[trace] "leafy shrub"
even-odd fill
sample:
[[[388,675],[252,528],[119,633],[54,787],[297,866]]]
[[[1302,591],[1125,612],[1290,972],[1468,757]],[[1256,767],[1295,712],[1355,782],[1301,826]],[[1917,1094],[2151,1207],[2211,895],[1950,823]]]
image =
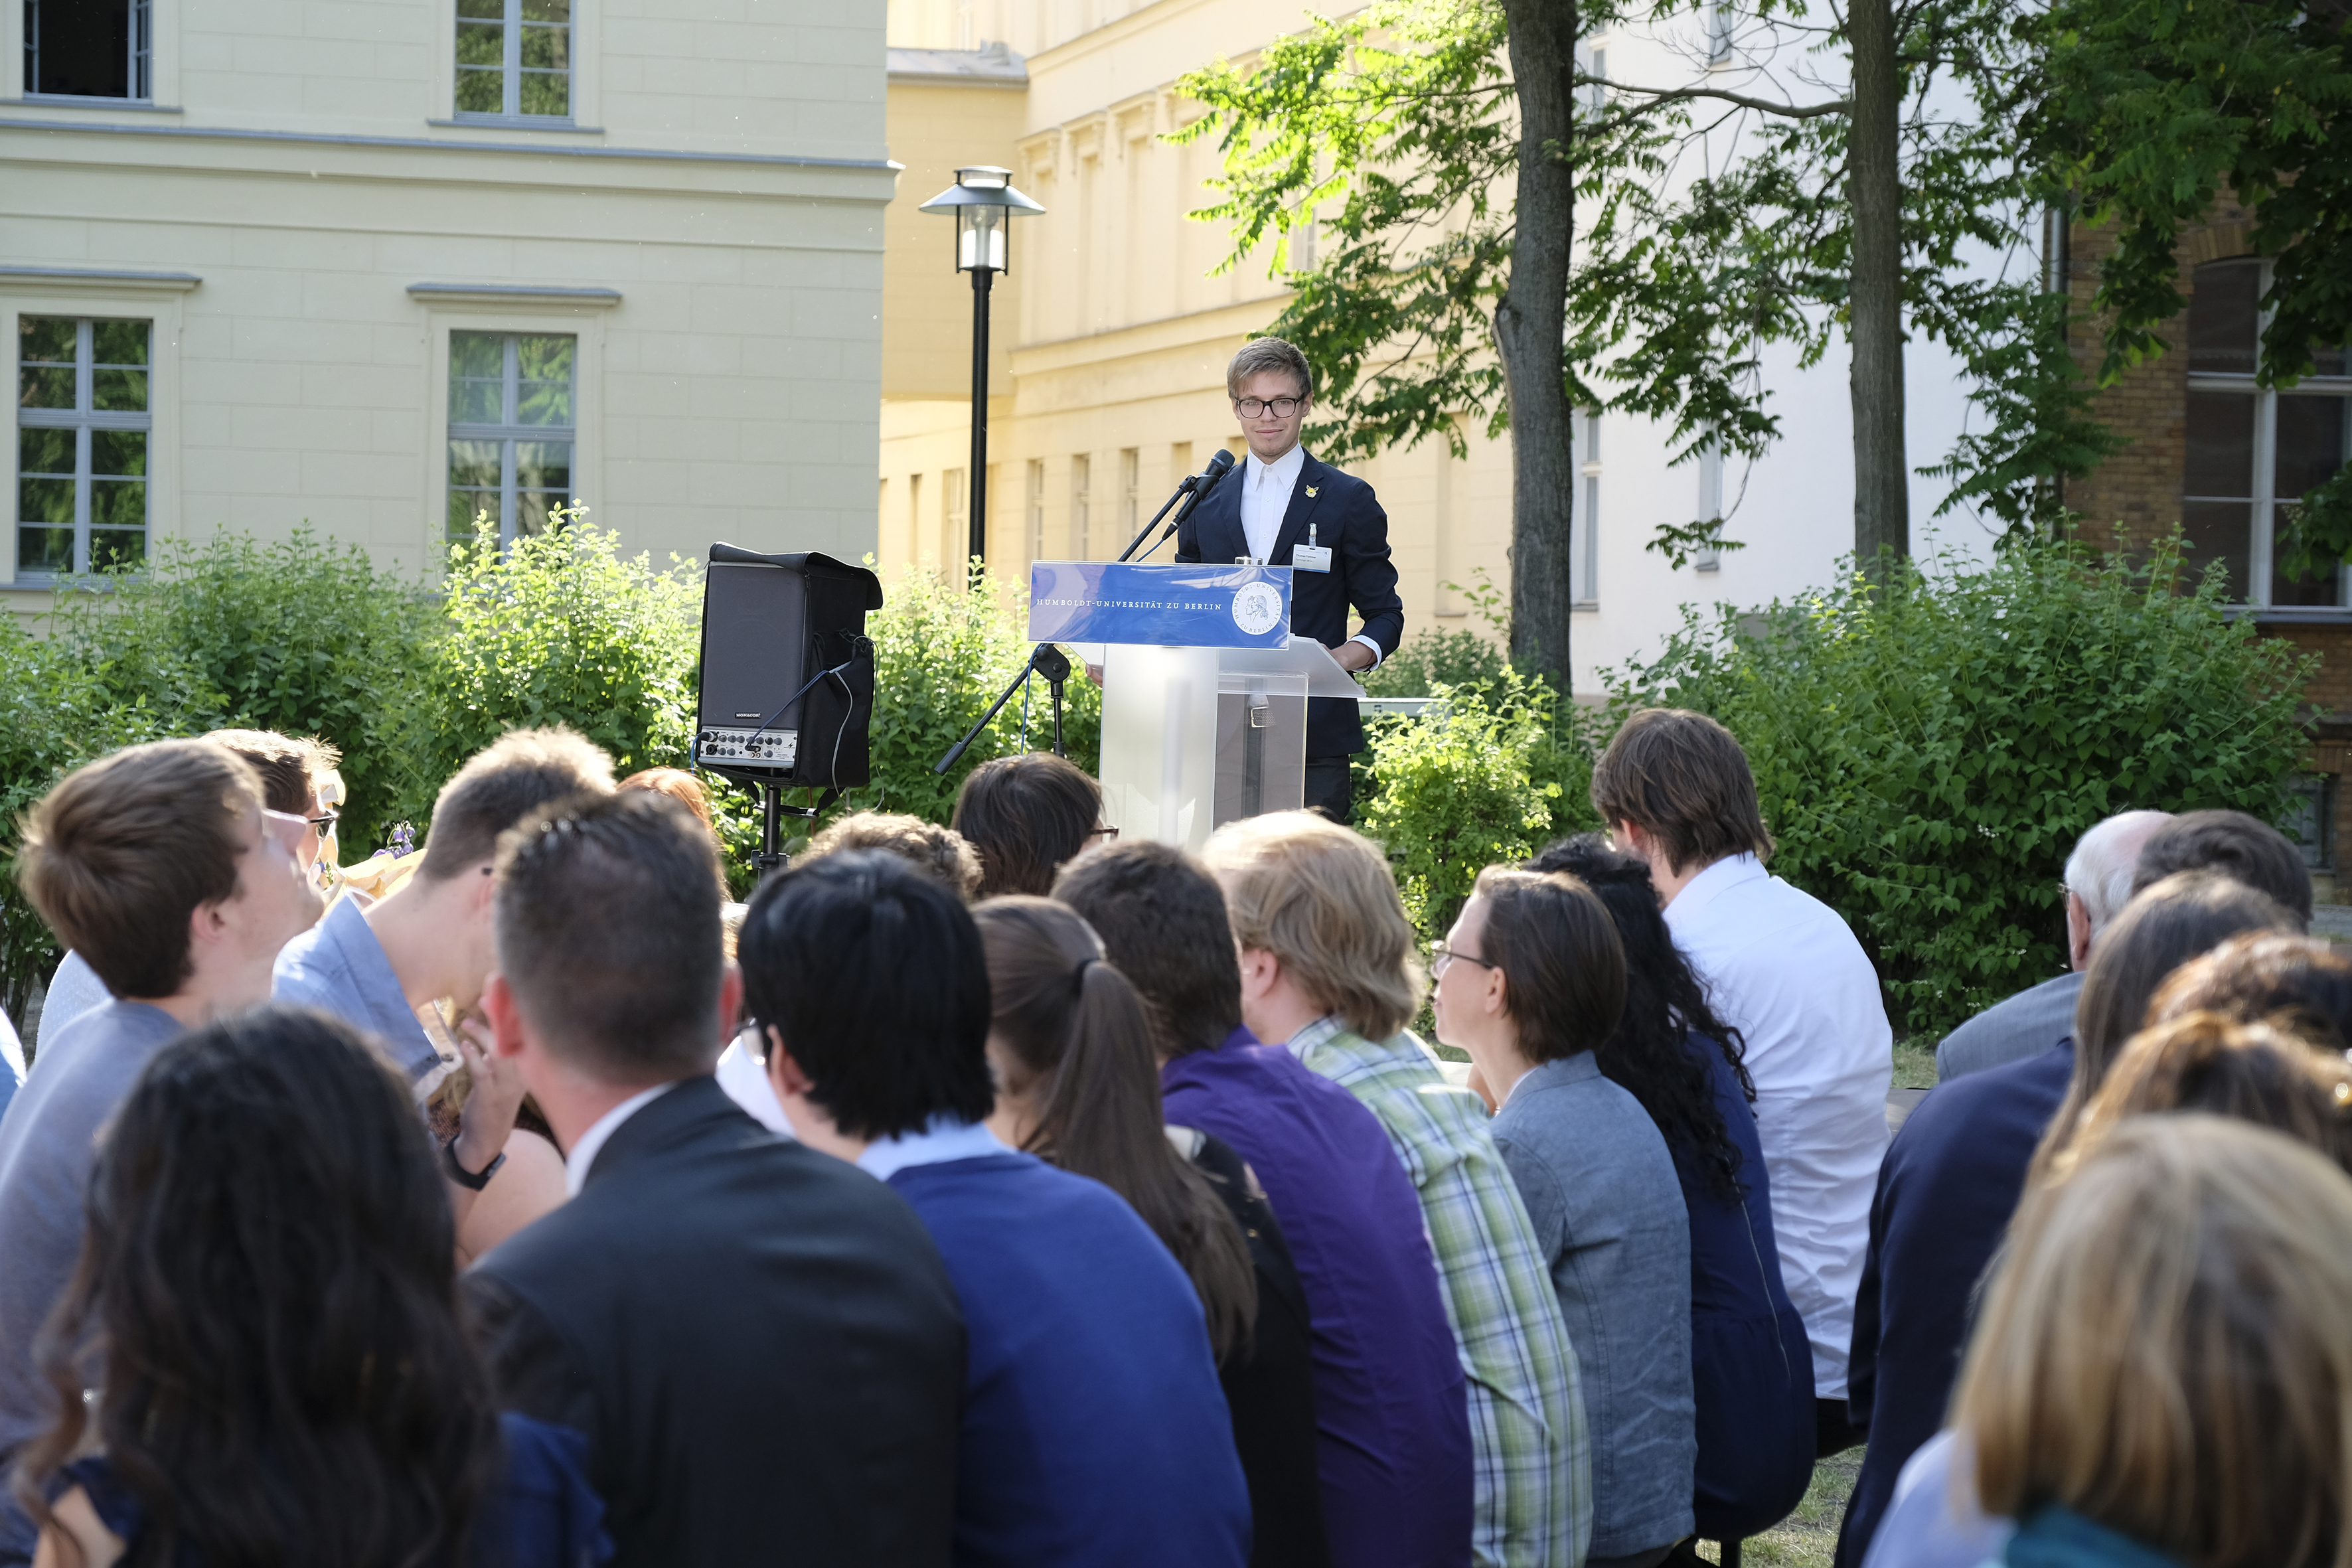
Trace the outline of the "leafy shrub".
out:
[[[586,522],[571,508],[559,527],[517,540],[501,552],[495,533],[484,527],[470,542],[453,545],[412,758],[410,813],[422,826],[434,793],[467,759],[512,728],[567,724],[610,752],[620,775],[655,765],[683,765],[690,752],[701,600],[699,563],[673,559],[668,569],[656,569],[647,555],[622,556],[616,534]]]
[[[209,542],[165,541],[142,572],[110,574],[95,581],[101,591],[60,595],[58,637],[119,702],[147,701],[177,734],[230,726],[325,737],[342,750],[348,792],[341,842],[363,854],[393,812],[403,785],[404,731],[434,626],[432,602],[409,576],[376,566],[365,548],[319,540],[306,524],[286,540],[261,545],[247,535],[224,532]]]
[[[1439,687],[1456,687],[1474,682],[1492,682],[1501,679],[1506,661],[1501,647],[1471,630],[1424,627],[1404,640],[1398,650],[1362,680],[1366,693],[1377,697],[1419,697],[1431,695]]]
[[[1435,940],[1452,923],[1483,867],[1524,858],[1554,836],[1595,825],[1584,795],[1563,784],[1590,784],[1590,757],[1571,714],[1561,712],[1548,684],[1506,668],[1492,681],[1436,689],[1443,704],[1418,719],[1385,721],[1372,727],[1370,771],[1378,785],[1356,814],[1366,835],[1385,846],[1409,915],[1424,942]]]
[[[1694,708],[1720,719],[1745,745],[1778,848],[1772,869],[1839,910],[1878,964],[1898,1036],[1940,1030],[2063,967],[2063,862],[2082,831],[2120,809],[2231,807],[2276,822],[2308,740],[2298,713],[2312,664],[2219,610],[2219,577],[2177,595],[2178,542],[2137,563],[2060,546],[2024,549],[1983,566],[1947,558],[1931,576],[1909,567],[1879,594],[1857,577],[1803,600],[1746,616],[1722,606],[1710,621],[1693,609],[1655,661],[1630,666],[1612,682],[1614,716],[1641,704]]]

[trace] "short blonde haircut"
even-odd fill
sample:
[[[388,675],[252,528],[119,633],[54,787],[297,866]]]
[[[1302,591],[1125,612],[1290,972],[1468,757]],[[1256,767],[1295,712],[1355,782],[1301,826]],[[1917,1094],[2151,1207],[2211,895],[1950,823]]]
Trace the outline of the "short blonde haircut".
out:
[[[1385,1040],[1404,1028],[1419,1009],[1426,979],[1415,950],[1417,942],[1384,855],[1370,841],[1314,812],[1292,811],[1245,818],[1220,828],[1208,839],[1202,857],[1223,888],[1233,933],[1241,947],[1271,952],[1289,970],[1311,1001],[1365,1039]]]
[[[831,854],[855,849],[887,850],[924,871],[968,903],[974,898],[982,878],[982,858],[971,844],[951,829],[913,816],[864,811],[843,817],[814,835],[794,864],[805,864]]]
[[[1976,1485],[1987,1512],[2021,1519],[2054,1503],[2197,1568],[2351,1568],[2352,1459],[2352,1180],[2318,1153],[2275,1132],[2207,1115],[2142,1116],[2117,1129],[2062,1180],[2029,1192],[1962,1369],[1952,1415],[1974,1444]]]

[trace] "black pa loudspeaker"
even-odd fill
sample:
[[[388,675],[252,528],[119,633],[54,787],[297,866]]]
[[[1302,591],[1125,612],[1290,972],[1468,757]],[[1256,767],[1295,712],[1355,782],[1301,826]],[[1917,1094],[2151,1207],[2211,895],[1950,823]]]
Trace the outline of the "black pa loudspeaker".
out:
[[[864,632],[865,616],[884,605],[882,588],[875,574],[821,553],[762,554],[719,542],[709,552],[706,578],[694,761],[704,768],[745,784],[843,789],[869,781],[868,731],[874,690],[873,649]]]

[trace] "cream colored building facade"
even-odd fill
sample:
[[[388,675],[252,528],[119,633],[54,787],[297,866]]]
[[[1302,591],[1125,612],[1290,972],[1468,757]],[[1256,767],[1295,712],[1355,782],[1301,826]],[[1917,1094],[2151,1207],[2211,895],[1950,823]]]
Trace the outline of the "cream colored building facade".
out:
[[[698,555],[714,541],[859,557],[873,548],[886,207],[895,193],[885,133],[882,11],[804,0],[36,0],[0,7],[0,304],[19,359],[14,523],[0,548],[0,590],[21,614],[38,609],[56,574],[162,538],[232,528],[275,539],[301,525],[367,546],[383,563],[430,570],[457,516],[480,503],[527,528],[538,501],[577,497],[632,547]]]
[[[967,280],[953,274],[950,220],[916,211],[961,164],[1001,163],[1047,212],[1013,224],[1012,273],[995,289],[988,520],[990,565],[1015,576],[1034,558],[1114,557],[1184,473],[1197,470],[1219,443],[1242,450],[1222,378],[1228,359],[1284,302],[1262,259],[1210,277],[1227,249],[1223,228],[1185,216],[1213,199],[1202,183],[1221,166],[1215,145],[1163,140],[1199,111],[1172,90],[1183,73],[1221,58],[1242,60],[1304,16],[1230,0],[890,0],[890,144],[907,172],[888,216],[878,527],[885,573],[961,557],[966,533],[971,308]],[[1828,582],[1853,542],[1850,412],[1842,344],[1818,367],[1767,349],[1763,374],[1785,434],[1763,459],[1672,459],[1665,429],[1622,416],[1576,418],[1574,689],[1597,692],[1603,670],[1655,652],[1691,603],[1755,605]],[[1434,441],[1346,466],[1374,485],[1388,513],[1410,637],[1422,627],[1488,629],[1452,584],[1508,584],[1511,481],[1508,445],[1468,429],[1466,460]],[[1778,95],[1795,44],[1723,3],[1665,31],[1587,37],[1580,52],[1613,79],[1653,82],[1710,79],[1735,90]],[[1951,362],[1917,339],[1907,347],[1908,439],[1914,465],[1934,462],[1969,417]],[[1914,476],[1914,551],[1983,556],[1998,530],[1965,514],[1930,521],[1947,482]],[[1720,510],[1744,549],[1676,569],[1645,546],[1661,522],[1685,523]],[[1717,169],[1737,141],[1725,132],[1704,153]],[[1314,0],[1328,15],[1354,9],[1346,0]]]

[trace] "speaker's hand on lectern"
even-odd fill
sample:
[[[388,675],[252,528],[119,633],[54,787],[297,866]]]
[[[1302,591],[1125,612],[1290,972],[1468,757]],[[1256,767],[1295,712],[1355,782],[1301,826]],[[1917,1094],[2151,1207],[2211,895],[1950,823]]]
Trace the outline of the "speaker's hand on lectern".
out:
[[[1363,643],[1350,639],[1330,650],[1333,658],[1342,669],[1352,673],[1369,668],[1374,663],[1374,654]]]

